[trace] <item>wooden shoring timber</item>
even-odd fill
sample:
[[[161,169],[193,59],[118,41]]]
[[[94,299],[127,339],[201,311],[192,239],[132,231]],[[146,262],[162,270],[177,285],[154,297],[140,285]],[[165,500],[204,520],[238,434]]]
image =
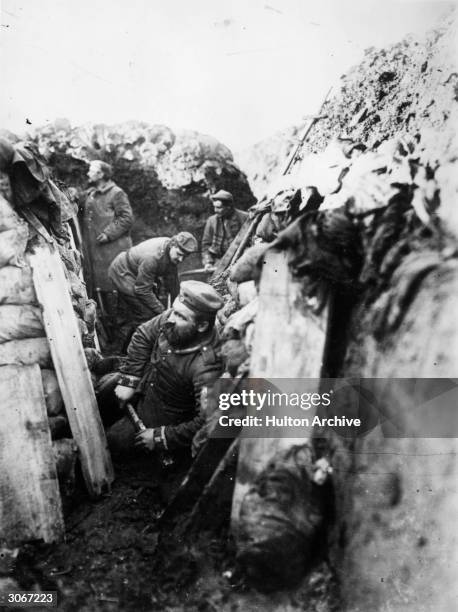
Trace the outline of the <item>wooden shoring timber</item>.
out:
[[[197,502],[205,487],[212,477],[220,462],[231,445],[233,439],[227,438],[209,438],[195,459],[176,492],[161,515],[159,521],[161,525],[171,523],[179,516],[192,509]]]
[[[108,490],[114,478],[113,469],[104,431],[101,421],[93,388],[80,336],[76,317],[73,309],[62,263],[57,251],[47,246],[38,246],[33,253],[29,256],[37,298],[42,307],[45,330],[50,346],[51,353],[72,434],[78,447],[83,476],[90,495],[97,496]]]
[[[316,390],[307,386],[308,391],[318,391],[323,361],[328,315],[328,306],[324,307],[318,317],[305,307],[301,281],[294,279],[288,266],[288,253],[269,250],[266,254],[266,262],[263,268],[260,285],[258,313],[256,318],[254,339],[250,369],[250,378],[266,379],[317,379]],[[303,438],[246,438],[242,436],[238,460],[237,475],[233,499],[231,523],[232,529],[236,530],[242,501],[250,486],[276,453],[298,444],[304,444],[307,440]],[[309,410],[307,416],[313,417]]]
[[[0,433],[0,542],[13,545],[32,540],[42,540],[47,543],[60,540],[64,533],[61,500],[42,384],[42,378],[38,364],[24,366],[10,365],[0,367],[0,386],[2,394],[2,403]]]
[[[186,523],[186,529],[193,533],[200,530],[207,531],[216,531],[222,527],[229,518],[230,505],[234,486],[234,479],[233,477],[236,465],[240,439],[236,438],[232,442],[230,446],[221,460],[209,481],[205,486],[201,495],[195,505]]]
[[[239,231],[223,256],[218,263],[212,276],[210,281],[214,280],[226,270],[231,264],[236,256],[240,255],[243,250],[246,246],[254,231],[261,217],[257,214],[254,219],[246,218]]]

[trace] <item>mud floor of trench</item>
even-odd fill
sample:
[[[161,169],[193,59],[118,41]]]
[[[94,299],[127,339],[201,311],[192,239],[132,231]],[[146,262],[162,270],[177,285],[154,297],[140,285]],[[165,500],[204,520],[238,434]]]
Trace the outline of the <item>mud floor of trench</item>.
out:
[[[58,609],[66,612],[157,611],[266,611],[305,610],[312,612],[330,612],[338,610],[336,585],[332,572],[325,560],[320,560],[295,590],[264,594],[249,587],[235,569],[234,552],[227,524],[217,533],[201,533],[190,538],[180,533],[181,516],[174,531],[159,527],[158,517],[183,477],[184,469],[162,474],[152,462],[137,460],[115,466],[117,475],[111,493],[94,502],[80,493],[66,509],[66,541],[57,545],[29,544],[22,548],[16,562],[13,578],[22,590],[44,591],[55,590],[58,594]]]

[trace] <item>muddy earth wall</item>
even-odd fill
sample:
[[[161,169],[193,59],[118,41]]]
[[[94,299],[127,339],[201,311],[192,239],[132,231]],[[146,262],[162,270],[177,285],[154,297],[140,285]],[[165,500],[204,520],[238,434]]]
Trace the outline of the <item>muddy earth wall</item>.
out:
[[[408,230],[389,228],[394,219],[380,219],[375,230],[387,237],[372,271],[374,282],[353,296],[347,310],[340,301],[334,323],[339,334],[332,358],[334,376],[390,378],[456,377],[458,358],[458,332],[455,325],[458,302],[458,267],[456,262],[458,146],[456,129],[458,114],[457,40],[456,17],[452,13],[441,25],[421,38],[412,36],[384,50],[368,49],[362,62],[342,77],[338,91],[324,108],[327,118],[316,124],[302,153],[304,157],[324,150],[333,138],[348,138],[372,151],[391,138],[407,137],[418,144],[418,161],[436,182],[435,207],[443,236],[448,235],[448,242],[428,231],[409,236]],[[380,425],[365,436],[349,442],[328,431],[326,435],[332,446],[337,517],[330,534],[329,553],[339,580],[343,611],[352,612],[455,610],[458,598],[455,580],[457,553],[454,519],[457,513],[457,438],[438,437],[392,438]],[[258,195],[282,168],[299,126],[260,144],[237,157]],[[414,429],[420,421],[423,403],[430,399],[427,393],[418,395],[418,411],[403,414],[403,399],[395,385],[390,385],[379,400],[381,410],[393,416],[400,415]],[[421,265],[433,253],[443,262],[435,266]],[[416,255],[406,264],[409,253]]]
[[[135,217],[132,233],[134,243],[156,236],[172,235],[178,231],[185,230],[193,232],[200,241],[205,221],[213,211],[208,195],[222,188],[232,192],[237,208],[246,209],[256,202],[245,175],[234,162],[232,152],[225,146],[212,137],[192,131],[180,130],[175,131],[165,126],[132,121],[110,126],[102,124],[91,124],[72,128],[67,119],[60,119],[44,127],[39,128],[31,135],[52,169],[55,176],[69,187],[73,187],[80,200],[84,199],[84,191],[88,186],[86,174],[89,162],[97,158],[112,164],[114,172],[113,180],[128,193]],[[188,259],[186,263],[192,267],[200,265],[199,257]]]

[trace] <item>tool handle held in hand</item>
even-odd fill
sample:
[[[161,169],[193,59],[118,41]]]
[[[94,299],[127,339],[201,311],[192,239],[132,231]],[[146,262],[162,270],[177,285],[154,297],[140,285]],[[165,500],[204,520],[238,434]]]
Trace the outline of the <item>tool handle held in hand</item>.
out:
[[[127,414],[131,422],[134,427],[136,432],[146,431],[146,427],[143,422],[139,417],[137,413],[131,403],[127,402],[125,406]]]

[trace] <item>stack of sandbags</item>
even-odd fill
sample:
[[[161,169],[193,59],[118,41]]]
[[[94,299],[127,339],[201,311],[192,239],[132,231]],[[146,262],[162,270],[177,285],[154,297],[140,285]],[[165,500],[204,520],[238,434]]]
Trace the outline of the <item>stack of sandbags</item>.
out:
[[[25,262],[25,252],[29,235],[28,225],[17,214],[6,200],[0,195],[0,366],[9,364],[26,365],[37,363],[42,367],[51,366],[51,357],[43,326],[40,309],[37,304],[33,283],[31,270]]]
[[[29,239],[29,226],[15,211],[10,203],[0,194],[0,368],[9,365],[23,366],[37,363],[41,369],[43,389],[49,423],[55,454],[59,459],[59,465],[70,466],[71,474],[58,472],[66,486],[66,492],[69,488],[68,483],[72,480],[74,471],[75,446],[73,440],[63,441],[62,437],[70,434],[62,397],[60,390],[43,324],[42,313],[36,297],[31,269],[27,262],[27,243]],[[78,298],[85,306],[88,302],[86,293],[78,286]],[[84,321],[80,319],[84,326],[84,333],[87,334],[87,327]],[[68,455],[67,460],[63,460],[63,455]],[[73,287],[69,281],[69,291]],[[76,285],[76,280],[71,278]]]

